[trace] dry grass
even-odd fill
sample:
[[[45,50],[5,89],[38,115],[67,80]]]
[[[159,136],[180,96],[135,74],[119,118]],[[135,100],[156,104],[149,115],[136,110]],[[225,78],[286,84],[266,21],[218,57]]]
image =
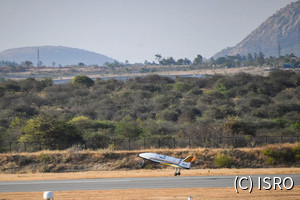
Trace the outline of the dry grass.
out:
[[[125,153],[133,153],[137,154],[143,152],[163,153],[164,152],[176,153],[179,152],[190,152],[192,153],[197,152],[201,152],[207,150],[216,151],[220,151],[225,149],[223,148],[192,148],[186,147],[188,148],[178,148],[174,149],[168,148],[152,148],[140,150],[111,150],[107,149],[91,150],[81,150],[76,152],[79,153],[89,153],[93,154],[114,153],[118,154]],[[252,148],[248,147],[238,148],[228,148],[228,150],[239,150],[249,152],[249,151],[258,150],[262,150],[268,148],[291,148],[295,146],[300,145],[299,141],[295,143],[270,144],[265,146],[261,146]],[[19,152],[5,153],[1,153],[0,155],[39,155],[43,153],[44,154],[66,154],[70,153],[73,149],[68,149],[66,150],[44,150],[36,152]]]
[[[45,180],[68,179],[78,179],[107,178],[111,178],[134,177],[160,177],[173,176],[174,170],[173,168],[166,168],[168,169],[146,170],[139,170],[117,171],[95,171],[81,172],[59,173],[40,173],[16,174],[0,174],[0,181],[15,181],[38,180]],[[225,175],[246,175],[269,174],[300,174],[300,168],[261,168],[257,169],[199,169],[183,170],[181,176],[202,176]]]
[[[223,75],[241,73],[241,72],[259,75],[267,76],[270,72],[266,69],[270,69],[270,67],[256,67],[251,66],[247,67],[228,68],[212,69],[202,69],[196,70],[180,71],[176,70],[164,71],[159,71],[155,72],[155,74],[166,76],[171,75],[202,75],[211,74],[209,75],[218,74],[225,74]],[[42,73],[57,74],[54,80],[61,80],[70,79],[75,76],[64,75],[71,72],[72,68],[55,68],[49,67],[42,69],[38,69],[32,68],[30,71],[9,73],[7,74],[22,75],[38,74]],[[113,78],[116,77],[139,76],[143,76],[148,75],[153,73],[125,73],[109,74],[99,73],[99,69],[89,68],[76,68],[77,71],[82,74],[87,74],[88,72],[90,78],[105,78],[109,77]],[[161,66],[146,66],[150,69],[161,68]],[[12,78],[10,79],[18,80],[23,78]],[[142,68],[145,66],[141,66],[136,69]]]
[[[144,199],[151,200],[160,199],[169,200],[173,199],[180,200],[186,200],[190,195],[194,200],[203,199],[207,200],[212,199],[250,199],[271,200],[290,199],[288,200],[300,199],[300,186],[296,186],[291,190],[262,190],[254,189],[252,193],[250,193],[247,191],[241,191],[240,193],[236,193],[233,187],[231,188],[192,188],[170,189],[141,189],[119,190],[109,190],[87,191],[70,191],[54,192],[54,199],[57,200],[63,199],[64,200],[69,200],[73,199],[80,200],[93,200],[97,199],[106,200],[139,200]],[[12,200],[16,199],[29,200],[41,200],[43,193],[41,192],[31,192],[27,193],[24,192],[20,193],[0,193],[0,200]]]
[[[281,168],[300,167],[300,160],[295,160],[291,159],[291,161],[279,160],[273,163],[268,163],[268,157],[262,153],[268,148],[280,150],[285,149],[290,152],[292,148],[299,146],[299,142],[294,144],[279,144],[253,148],[196,148],[192,149],[188,148],[176,149],[152,149],[142,150],[120,151],[114,151],[107,149],[95,151],[89,150],[80,150],[70,149],[63,151],[43,151],[32,153],[12,153],[0,154],[0,173],[7,174],[25,174],[48,173],[69,173],[74,172],[85,173],[88,171],[98,171],[93,174],[102,174],[106,171],[123,171],[134,170],[141,171],[141,158],[137,157],[138,154],[144,152],[152,152],[180,158],[184,158],[188,155],[194,155],[198,158],[193,162],[192,169],[214,169],[222,167],[217,165],[214,161],[215,158],[218,153],[223,153],[230,156],[234,161],[230,167],[239,169],[246,168]],[[147,162],[146,169],[170,169],[165,166]],[[153,176],[152,172],[150,176]],[[285,156],[284,154],[280,156]]]

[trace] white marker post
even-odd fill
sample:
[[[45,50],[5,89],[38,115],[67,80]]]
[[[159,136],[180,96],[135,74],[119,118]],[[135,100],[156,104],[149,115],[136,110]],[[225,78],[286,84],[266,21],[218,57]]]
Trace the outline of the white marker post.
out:
[[[49,191],[45,191],[47,192],[44,192],[43,197],[44,200],[54,200],[53,192]]]

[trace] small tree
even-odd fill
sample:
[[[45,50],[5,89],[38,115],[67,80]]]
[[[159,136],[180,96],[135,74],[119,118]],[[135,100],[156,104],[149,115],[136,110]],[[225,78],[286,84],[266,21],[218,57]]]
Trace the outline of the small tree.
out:
[[[258,64],[261,66],[264,64],[264,56],[262,52],[259,52],[257,59]]]
[[[135,138],[139,136],[143,133],[143,130],[136,121],[134,121],[128,116],[127,116],[123,118],[123,120],[119,122],[116,126],[116,128],[115,132],[119,135],[125,136],[127,138]]]
[[[29,67],[33,66],[33,63],[30,61],[25,61],[24,63],[25,67]]]
[[[42,145],[47,148],[52,149],[64,149],[69,147],[77,143],[81,143],[83,140],[80,132],[75,126],[63,121],[56,120],[45,116],[37,116],[27,121],[26,126],[22,129],[23,133],[19,140],[21,142],[26,142],[33,143],[33,146]]]
[[[159,62],[160,61],[162,57],[161,54],[155,54],[155,59]]]
[[[94,84],[94,81],[90,78],[84,75],[79,75],[75,77],[74,77],[72,81],[73,84],[77,85],[90,87],[91,86]]]
[[[203,57],[202,56],[198,54],[196,58],[194,59],[193,64],[196,65],[201,65],[203,61]]]
[[[77,117],[76,117],[69,121],[69,123],[79,128],[80,129],[86,129],[93,128],[94,124],[94,121],[85,116],[79,116]]]
[[[4,137],[6,131],[5,128],[4,129],[1,125],[0,128],[0,152],[4,151],[5,144]]]
[[[256,132],[256,127],[250,122],[244,121],[237,117],[231,116],[230,115],[224,123],[224,132],[225,134],[240,135],[240,134],[245,135],[250,135],[255,136]]]

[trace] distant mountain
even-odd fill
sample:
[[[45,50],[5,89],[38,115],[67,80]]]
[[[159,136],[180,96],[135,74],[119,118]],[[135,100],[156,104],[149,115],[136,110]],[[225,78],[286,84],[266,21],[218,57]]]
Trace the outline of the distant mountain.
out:
[[[92,65],[96,64],[98,65],[102,65],[106,62],[113,62],[113,59],[104,55],[80,49],[60,46],[37,46],[33,47],[29,47],[17,48],[7,50],[0,52],[0,60],[11,61],[18,62],[16,63],[21,63],[25,61],[30,61],[36,66],[38,61],[37,60],[37,53],[39,50],[39,59],[43,65],[48,66],[53,66],[54,62],[56,66],[76,65],[81,62],[87,65]]]
[[[261,52],[267,56],[278,56],[278,51],[280,48],[280,55],[284,55],[288,54],[293,53],[297,56],[300,56],[300,1],[292,3],[281,9],[274,14],[266,20],[255,30],[243,40],[234,47],[232,47],[225,49],[213,56],[215,58],[221,57],[227,55],[234,55],[238,54],[242,55],[246,55],[249,53],[257,53]]]

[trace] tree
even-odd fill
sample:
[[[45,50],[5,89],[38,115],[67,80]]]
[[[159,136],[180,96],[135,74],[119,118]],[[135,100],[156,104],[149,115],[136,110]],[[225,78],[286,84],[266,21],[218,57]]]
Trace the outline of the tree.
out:
[[[20,118],[16,117],[15,118],[15,119],[10,123],[9,128],[7,132],[8,133],[6,139],[7,142],[16,142],[18,140],[22,133],[22,129],[24,125],[26,122],[26,121]]]
[[[73,84],[76,85],[85,86],[89,87],[93,85],[94,83],[94,81],[90,78],[84,75],[79,75],[75,77],[74,77],[72,81]]]
[[[4,136],[6,131],[5,128],[4,128],[0,126],[0,151],[1,153],[4,149],[5,145]]]
[[[256,127],[251,123],[253,122],[244,121],[237,117],[229,116],[225,122],[224,125],[224,132],[225,134],[240,135],[250,135],[255,136],[256,132]]]
[[[30,61],[25,61],[24,63],[25,67],[28,67],[33,66],[33,63]]]
[[[159,62],[160,61],[162,57],[161,54],[155,54],[155,60],[157,60]]]
[[[162,65],[175,65],[176,63],[176,62],[173,57],[167,57],[169,58],[164,58],[158,62]]]
[[[107,62],[104,63],[104,66],[112,69],[113,70],[116,68],[125,66],[123,64],[118,62],[118,61],[115,60],[115,61],[111,63]]]
[[[221,65],[225,63],[226,59],[225,57],[221,57],[217,58],[216,62],[215,60],[216,64]]]
[[[202,56],[198,54],[196,58],[194,59],[193,64],[196,65],[201,65],[203,61],[203,57]]]
[[[183,59],[179,59],[176,61],[176,65],[184,65],[184,60]]]
[[[262,52],[259,52],[257,59],[258,64],[261,66],[264,64],[264,56]]]
[[[116,126],[116,130],[115,130],[118,135],[121,135],[127,138],[135,138],[139,136],[143,133],[143,129],[139,126],[139,124],[128,116],[125,116]]]
[[[73,144],[82,143],[83,140],[80,131],[73,125],[64,121],[60,121],[46,116],[37,116],[28,120],[26,124],[22,130],[23,134],[18,141],[22,142],[26,142],[33,143],[32,145],[42,145],[47,148],[54,149],[64,149],[69,147],[73,145]]]
[[[80,116],[76,117],[69,121],[69,123],[79,128],[80,129],[86,129],[93,128],[93,124],[94,124],[93,120],[92,120],[87,117],[83,116]]]
[[[189,59],[185,58],[183,59],[178,59],[175,64],[178,65],[190,65],[191,63],[191,61]]]
[[[190,60],[187,58],[184,59],[184,64],[186,65],[190,65],[192,63],[191,60]]]
[[[251,53],[248,53],[247,58],[247,65],[251,66],[252,64],[253,66],[253,57]]]

